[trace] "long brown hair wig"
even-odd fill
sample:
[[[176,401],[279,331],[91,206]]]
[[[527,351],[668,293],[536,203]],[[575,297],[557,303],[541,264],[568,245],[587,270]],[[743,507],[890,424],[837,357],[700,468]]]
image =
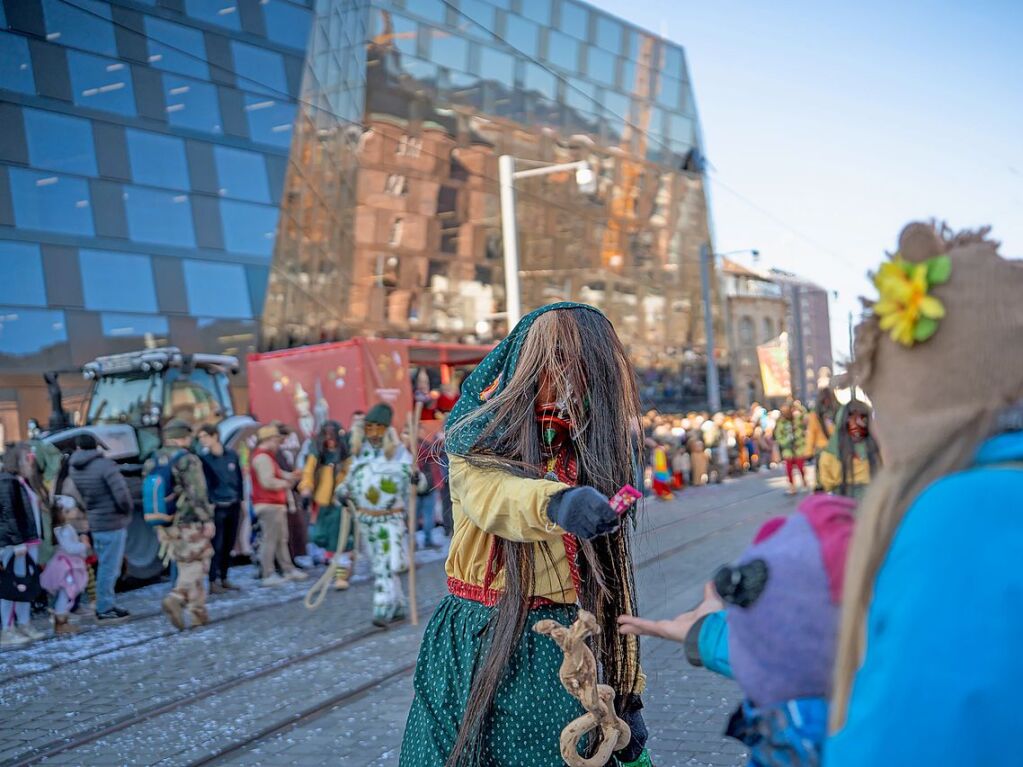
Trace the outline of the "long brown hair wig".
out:
[[[527,333],[517,365],[503,390],[453,427],[452,433],[489,419],[463,458],[476,466],[499,469],[520,476],[541,478],[544,474],[540,429],[534,416],[541,380],[546,380],[568,412],[572,428],[572,444],[578,464],[577,485],[589,485],[610,497],[624,485],[635,483],[639,457],[639,399],[632,366],[610,322],[598,312],[580,307],[552,310],[538,317]],[[482,754],[488,716],[511,655],[526,630],[537,556],[551,558],[547,544],[521,543],[495,538],[504,567],[505,590],[486,629],[484,656],[478,661],[458,736],[447,763],[448,767],[477,766]],[[580,544],[579,557],[580,586],[578,596],[581,606],[595,615],[601,630],[592,640],[602,683],[611,685],[620,696],[642,692],[637,637],[618,634],[617,616],[636,612],[636,599],[628,523],[615,532]]]

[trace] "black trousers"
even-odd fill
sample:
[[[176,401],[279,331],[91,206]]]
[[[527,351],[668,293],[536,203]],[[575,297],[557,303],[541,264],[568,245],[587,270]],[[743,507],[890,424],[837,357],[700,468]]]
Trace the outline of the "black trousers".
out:
[[[214,553],[210,565],[210,581],[221,580],[226,580],[230,561],[231,551],[237,537],[240,519],[240,501],[226,506],[217,505],[215,512],[215,533],[213,541]]]

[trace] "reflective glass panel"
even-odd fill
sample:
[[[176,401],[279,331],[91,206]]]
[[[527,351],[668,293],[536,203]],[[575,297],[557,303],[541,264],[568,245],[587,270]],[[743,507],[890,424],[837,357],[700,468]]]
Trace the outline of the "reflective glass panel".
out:
[[[272,95],[281,96],[288,93],[283,57],[279,53],[232,40],[231,45],[233,53],[235,70],[238,76],[237,86],[244,90]]]
[[[441,24],[446,24],[446,7],[442,0],[415,0],[406,6],[408,11],[428,20]]]
[[[312,20],[310,12],[284,0],[264,0],[263,10],[266,24],[267,36],[270,40],[287,46],[305,51]]]
[[[664,71],[671,76],[681,79],[685,79],[685,70],[683,53],[681,49],[668,44],[665,48]]]
[[[579,43],[575,39],[550,29],[548,40],[548,60],[555,65],[565,70],[573,72],[578,72],[578,49]]]
[[[468,41],[458,35],[452,35],[445,31],[430,28],[431,48],[431,60],[440,66],[464,72],[468,70],[468,54],[469,46]]]
[[[96,176],[97,170],[91,125],[88,120],[40,110],[25,108],[23,114],[30,164],[35,167],[84,175]]]
[[[35,93],[34,80],[28,46],[26,38],[0,31],[0,88],[26,93]]]
[[[595,46],[588,46],[587,74],[593,79],[608,87],[614,87],[616,78],[616,58],[611,54]]]
[[[402,53],[412,56],[417,54],[417,35],[418,23],[413,20],[399,14],[390,13],[392,25],[391,31],[387,32],[383,22],[383,13],[378,10],[374,11],[375,26],[374,37],[382,44],[390,44]]]
[[[151,262],[149,256],[93,250],[80,250],[79,256],[85,307],[92,310],[103,310],[153,312],[158,309]]]
[[[240,30],[241,27],[237,5],[237,0],[185,0],[186,13],[191,17],[232,30]]]
[[[129,232],[132,241],[186,247],[195,247],[195,242],[190,205],[188,195],[139,187],[126,187],[123,196]]]
[[[147,315],[112,313],[103,313],[100,318],[104,336],[121,338],[153,336],[158,337],[166,337],[169,332],[169,323],[165,317],[153,315]]]
[[[542,26],[549,26],[551,22],[551,8],[553,0],[520,0],[520,4],[521,12],[524,17],[533,21]]]
[[[514,14],[507,14],[506,22],[505,38],[513,48],[535,59],[539,54],[539,26]]]
[[[515,60],[512,55],[499,51],[488,46],[480,46],[480,74],[483,79],[496,81],[505,85],[509,88],[514,88],[514,76]]]
[[[295,109],[293,105],[265,97],[246,94],[245,99],[246,104],[245,109],[252,141],[285,148],[290,147],[292,127]]]
[[[224,196],[268,203],[270,202],[269,188],[264,158],[262,154],[218,145],[214,147],[214,156],[219,180],[220,194]]]
[[[148,63],[158,69],[205,79],[209,79],[209,68],[206,62],[206,50],[202,30],[177,24],[152,16],[145,16],[145,26],[148,43]]]
[[[111,9],[109,3],[96,2],[95,0],[76,0],[72,3],[67,3],[60,0],[42,0],[46,26],[46,40],[72,48],[79,48],[110,56],[117,56],[117,49],[114,28],[111,22]]]
[[[596,41],[599,46],[613,54],[617,54],[621,53],[623,28],[618,22],[610,18],[603,16],[598,16],[596,26]]]
[[[527,91],[534,91],[539,93],[552,102],[557,100],[557,79],[554,74],[540,66],[532,63],[525,63],[525,71],[524,84]]]
[[[167,118],[171,125],[190,128],[214,134],[222,134],[222,127],[216,89],[213,85],[172,75],[166,74],[163,77]]]
[[[189,312],[194,315],[221,318],[251,318],[252,312],[244,268],[241,264],[235,264],[193,260],[184,260],[183,265],[186,289],[188,298]]]
[[[276,208],[250,203],[221,200],[220,207],[224,238],[227,250],[238,253],[269,257],[272,253],[278,212]]]
[[[42,306],[47,305],[44,277],[40,252],[37,244],[0,241],[0,274],[4,275],[0,282],[0,303]]]
[[[631,100],[629,97],[617,92],[609,91],[604,92],[604,111],[601,113],[609,117],[616,118],[626,121],[630,121],[631,105]]]
[[[76,51],[68,50],[67,55],[74,103],[80,106],[118,113],[124,115],[135,116],[135,105],[130,68],[125,63]]]
[[[94,233],[88,185],[84,179],[37,172],[11,167],[9,173],[16,225],[20,228],[42,230],[90,236]]]
[[[67,341],[66,325],[63,312],[38,309],[28,309],[0,306],[0,354],[22,356],[38,353],[49,347]]]
[[[582,7],[568,0],[562,0],[559,27],[562,31],[567,33],[580,40],[586,40],[588,33],[588,15],[586,10]]]
[[[493,6],[483,0],[459,0],[459,9],[457,26],[471,36],[483,39],[492,39],[492,33],[495,27],[495,11]]]
[[[125,131],[133,181],[144,184],[185,190],[189,189],[189,177],[184,142],[178,138],[129,128]]]
[[[564,91],[566,105],[578,111],[597,115],[600,111],[599,103],[596,99],[596,88],[588,82],[574,78],[568,78]]]
[[[677,110],[681,108],[680,99],[680,91],[681,85],[679,81],[663,74],[659,79],[658,90],[656,98],[657,102],[669,110]]]

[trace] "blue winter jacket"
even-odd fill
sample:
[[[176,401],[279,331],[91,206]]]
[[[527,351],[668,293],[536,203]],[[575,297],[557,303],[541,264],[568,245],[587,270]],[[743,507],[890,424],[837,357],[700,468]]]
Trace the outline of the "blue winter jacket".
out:
[[[941,479],[917,498],[899,527],[876,581],[867,623],[867,646],[863,666],[855,677],[846,723],[826,744],[824,767],[888,767],[919,765],[929,767],[981,767],[1023,765],[1023,750],[1019,749],[1020,696],[1023,691],[1023,462],[1023,432],[1012,432],[995,437],[980,447],[973,469]]]

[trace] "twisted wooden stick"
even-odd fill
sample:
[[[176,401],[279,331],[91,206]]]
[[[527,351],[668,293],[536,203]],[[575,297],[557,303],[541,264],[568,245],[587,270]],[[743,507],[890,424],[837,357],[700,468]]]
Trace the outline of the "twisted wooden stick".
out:
[[[584,706],[586,713],[569,723],[561,732],[560,745],[562,757],[568,767],[604,767],[614,752],[626,747],[631,739],[630,727],[618,717],[614,709],[615,690],[611,687],[597,683],[597,666],[592,652],[585,642],[588,637],[599,632],[600,628],[592,614],[580,609],[577,620],[568,628],[553,620],[538,621],[533,627],[533,631],[551,637],[563,651],[564,659],[559,671],[559,677],[565,689]],[[578,744],[588,732],[598,728],[601,732],[601,742],[597,752],[588,759],[579,755]]]

